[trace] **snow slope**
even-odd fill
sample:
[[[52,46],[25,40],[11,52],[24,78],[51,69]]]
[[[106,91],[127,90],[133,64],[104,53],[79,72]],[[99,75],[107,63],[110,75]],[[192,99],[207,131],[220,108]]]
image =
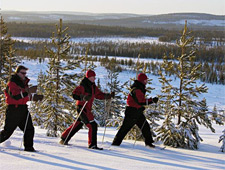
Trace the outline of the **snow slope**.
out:
[[[59,138],[46,137],[46,131],[35,126],[35,132],[34,146],[40,152],[32,153],[18,150],[21,143],[22,133],[18,128],[10,138],[11,145],[7,146],[0,144],[0,169],[3,170],[41,170],[64,170],[68,169],[95,170],[119,170],[123,169],[132,170],[152,169],[163,170],[185,170],[189,169],[200,170],[224,170],[225,166],[225,154],[219,151],[220,145],[218,142],[219,137],[222,133],[224,127],[215,125],[216,133],[214,134],[204,127],[200,128],[200,134],[204,140],[200,145],[199,150],[191,150],[167,147],[165,150],[145,148],[144,143],[145,142],[137,141],[134,147],[134,141],[125,139],[120,147],[112,146],[110,145],[117,131],[115,128],[107,128],[104,143],[101,142],[104,128],[99,128],[98,133],[98,145],[105,148],[103,151],[91,150],[87,148],[87,137],[88,129],[81,129],[70,141],[71,146],[63,146],[58,144]]]

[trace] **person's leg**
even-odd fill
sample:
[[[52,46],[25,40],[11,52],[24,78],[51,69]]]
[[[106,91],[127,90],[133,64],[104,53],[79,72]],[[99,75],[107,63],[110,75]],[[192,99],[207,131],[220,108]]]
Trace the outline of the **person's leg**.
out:
[[[137,115],[136,111],[138,111],[134,108],[127,107],[125,111],[125,117],[123,121],[123,123],[121,127],[117,133],[113,141],[112,145],[114,145],[119,146],[122,142],[124,138],[126,135],[135,124],[137,120],[137,116],[136,113]]]
[[[6,114],[4,129],[0,132],[0,143],[1,143],[8,139],[12,134],[16,128],[18,126],[21,119],[20,114],[18,112],[18,108],[14,107],[16,106],[10,105],[8,107],[7,105]]]
[[[91,122],[85,125],[89,128],[88,137],[88,147],[97,146],[97,123],[94,121]]]
[[[152,137],[151,130],[150,132],[150,127],[144,115],[142,114],[141,114],[136,124],[137,124],[137,126],[141,129],[143,137],[144,137],[145,141],[145,145],[152,145],[152,144],[154,141]]]
[[[19,106],[20,108],[20,112],[22,116],[23,114],[23,118],[19,125],[19,127],[24,133],[24,145],[25,149],[28,148],[33,148],[33,144],[34,132],[34,128],[31,117],[30,112],[29,114],[27,106]],[[27,120],[27,116],[28,116],[28,120]],[[27,122],[27,124],[26,124],[26,120]],[[26,125],[26,127],[24,126]]]
[[[70,127],[65,130],[62,134],[61,136],[62,142],[59,143],[64,144],[68,144],[68,142],[75,134],[76,133],[82,128],[83,124],[78,118],[78,120],[75,124],[74,126],[74,123],[70,125]]]

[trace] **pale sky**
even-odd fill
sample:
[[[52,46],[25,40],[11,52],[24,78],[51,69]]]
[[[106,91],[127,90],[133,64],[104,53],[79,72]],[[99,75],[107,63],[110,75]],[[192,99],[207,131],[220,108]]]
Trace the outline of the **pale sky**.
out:
[[[29,11],[65,11],[80,12],[103,13],[124,13],[145,14],[161,14],[183,12],[188,12],[207,13],[219,15],[225,15],[225,0],[0,0],[0,6],[2,10],[6,10]]]

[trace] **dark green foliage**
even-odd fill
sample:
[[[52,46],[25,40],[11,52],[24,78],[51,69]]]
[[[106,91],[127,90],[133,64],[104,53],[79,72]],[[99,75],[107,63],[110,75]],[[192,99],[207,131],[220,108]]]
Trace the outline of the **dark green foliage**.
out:
[[[160,39],[164,41],[171,40],[176,40],[179,36],[179,32],[175,29],[167,29],[167,27],[155,28],[136,28],[135,26],[131,28],[127,27],[115,26],[109,26],[91,25],[85,24],[67,23],[67,26],[71,29],[67,32],[73,37],[87,37],[110,36],[114,36],[137,37],[144,36],[157,37],[161,37]],[[52,23],[21,23],[12,22],[8,23],[9,30],[13,36],[20,37],[41,37],[39,38],[47,37],[47,38],[51,35],[51,31],[53,27]],[[219,31],[215,28],[216,29],[203,29],[197,30],[192,34],[196,37],[200,37],[202,42],[205,41],[205,42],[210,40],[217,39],[224,42],[225,35],[224,34],[224,30]]]

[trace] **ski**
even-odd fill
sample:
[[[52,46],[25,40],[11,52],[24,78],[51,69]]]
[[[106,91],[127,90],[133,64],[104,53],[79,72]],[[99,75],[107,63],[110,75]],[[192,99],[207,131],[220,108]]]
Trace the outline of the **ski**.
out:
[[[89,148],[87,149],[94,150],[105,150],[102,148]]]
[[[90,150],[103,150],[106,148],[98,148],[100,147],[95,148],[91,148],[80,146],[75,145],[73,144],[69,144],[63,145],[59,143],[59,145],[63,147],[70,148],[76,147],[79,148],[84,148]]]
[[[166,148],[166,146],[158,146],[152,147],[146,146],[147,148],[152,149],[165,150]]]
[[[162,146],[154,146],[156,147],[152,149],[154,149],[165,150],[166,148],[166,146],[160,147]]]

